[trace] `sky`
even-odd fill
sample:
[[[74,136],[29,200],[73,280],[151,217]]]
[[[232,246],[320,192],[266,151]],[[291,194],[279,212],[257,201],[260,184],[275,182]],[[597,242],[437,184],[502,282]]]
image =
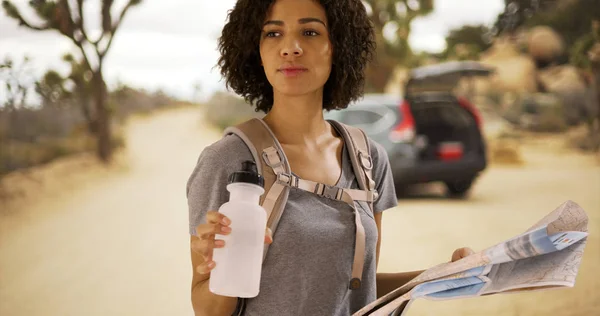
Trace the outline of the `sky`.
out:
[[[235,0],[210,1],[206,0],[145,0],[140,6],[130,9],[115,37],[111,49],[105,59],[104,76],[109,86],[113,87],[119,82],[138,88],[153,90],[160,89],[181,99],[198,100],[193,86],[199,85],[205,97],[217,90],[225,90],[219,72],[215,66],[218,56],[216,41],[225,22],[228,10],[234,7]],[[504,7],[504,0],[434,0],[435,10],[430,15],[413,20],[409,41],[414,51],[440,52],[445,48],[445,37],[449,30],[468,24],[480,24],[491,25]],[[69,70],[60,57],[69,52],[77,52],[71,41],[54,31],[35,32],[19,26],[14,20],[6,17],[2,9],[0,13],[0,60],[8,56],[18,60],[25,55],[30,57],[33,76],[41,76],[49,67],[65,74]],[[91,35],[98,29],[100,0],[85,1],[86,28]],[[29,21],[37,21],[27,5],[28,0],[12,0]],[[114,11],[118,11],[127,0],[115,0]]]

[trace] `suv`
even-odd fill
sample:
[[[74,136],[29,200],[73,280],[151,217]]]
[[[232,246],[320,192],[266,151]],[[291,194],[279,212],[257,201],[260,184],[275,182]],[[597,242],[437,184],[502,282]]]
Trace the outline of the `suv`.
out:
[[[450,62],[442,64],[417,68],[412,70],[405,89],[406,95],[404,99],[397,96],[378,94],[366,94],[362,99],[343,110],[326,112],[325,117],[361,128],[369,136],[384,147],[388,154],[396,187],[399,193],[406,186],[419,183],[442,182],[446,185],[448,195],[454,197],[463,197],[467,195],[474,181],[487,165],[485,141],[482,134],[482,120],[477,110],[467,99],[453,95],[452,90],[461,77],[467,75],[489,75],[492,70],[474,62]]]

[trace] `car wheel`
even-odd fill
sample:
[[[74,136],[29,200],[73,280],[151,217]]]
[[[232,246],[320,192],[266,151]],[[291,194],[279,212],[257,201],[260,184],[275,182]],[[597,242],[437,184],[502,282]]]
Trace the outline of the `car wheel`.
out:
[[[408,193],[408,186],[404,184],[395,184],[395,189],[396,197],[399,199],[406,197]]]
[[[469,179],[466,179],[449,182],[445,182],[446,187],[447,189],[447,193],[449,197],[458,198],[463,198],[467,196],[471,188],[474,181],[474,177]]]

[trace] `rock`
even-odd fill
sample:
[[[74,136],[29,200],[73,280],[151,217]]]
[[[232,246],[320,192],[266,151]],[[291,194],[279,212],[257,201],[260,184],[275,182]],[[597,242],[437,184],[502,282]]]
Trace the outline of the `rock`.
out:
[[[513,105],[510,114],[516,114],[517,124],[527,130],[537,132],[563,132],[567,127],[564,111],[564,107],[563,100],[555,94],[546,93],[523,94]]]
[[[579,73],[576,67],[568,65],[563,65],[561,66],[555,66],[547,68],[538,72],[538,79],[546,91],[556,93],[583,93],[586,88],[586,84],[583,79],[583,78]]]
[[[481,54],[480,62],[484,64],[495,68],[496,72],[488,78],[480,78],[474,79],[474,89],[477,94],[488,94],[491,92],[515,92],[519,93],[526,92],[538,92],[536,80],[537,72],[535,61],[527,55],[521,53],[512,39],[502,37],[495,40],[492,46],[485,52]]]
[[[528,92],[532,93],[538,91],[536,79],[537,75],[536,65],[532,59],[526,56],[518,56],[509,57],[502,59],[482,59],[481,62],[495,68],[496,72],[487,79],[476,80],[476,92],[488,93],[492,90],[498,90],[506,92],[518,92],[516,93]]]
[[[488,153],[491,164],[504,165],[520,165],[524,164],[524,161],[522,155],[520,142],[515,139],[509,139],[501,138],[488,141],[489,146],[488,148],[489,152]]]
[[[494,39],[492,46],[487,50],[481,54],[481,60],[493,61],[506,59],[512,57],[520,56],[521,54],[517,46],[510,38],[506,37],[502,37]]]
[[[562,99],[564,106],[564,115],[568,125],[573,125],[578,124],[586,120],[586,118],[597,115],[598,107],[594,97],[593,90],[587,86],[584,78],[579,72],[577,68],[567,65],[562,66],[554,66],[539,72],[538,77],[539,81],[546,91],[555,94]]]
[[[538,26],[531,29],[528,35],[528,49],[529,53],[536,61],[547,62],[551,62],[555,60],[565,52],[564,42],[558,33],[548,26]]]

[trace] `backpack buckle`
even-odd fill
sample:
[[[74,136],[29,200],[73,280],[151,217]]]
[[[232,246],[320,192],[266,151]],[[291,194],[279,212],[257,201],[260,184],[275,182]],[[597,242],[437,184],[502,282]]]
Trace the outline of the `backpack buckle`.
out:
[[[338,199],[338,196],[340,192],[340,190],[338,187],[326,185],[321,183],[320,183],[315,186],[315,188],[314,193],[323,197],[333,199]]]
[[[272,147],[270,147],[265,149],[262,153],[262,157],[266,164],[269,166],[273,169],[275,169],[283,165],[284,160],[281,155],[279,151]],[[272,162],[273,159],[276,162]]]
[[[338,192],[338,188],[325,185],[323,192],[323,196],[327,198],[334,199],[336,199]]]
[[[364,154],[361,150],[358,154],[359,161],[362,167],[366,170],[371,170],[373,166],[373,164],[371,156],[367,154]]]
[[[299,179],[295,176],[290,174],[282,173],[278,173],[277,176],[277,182],[279,183],[287,186],[298,187],[298,185]]]

